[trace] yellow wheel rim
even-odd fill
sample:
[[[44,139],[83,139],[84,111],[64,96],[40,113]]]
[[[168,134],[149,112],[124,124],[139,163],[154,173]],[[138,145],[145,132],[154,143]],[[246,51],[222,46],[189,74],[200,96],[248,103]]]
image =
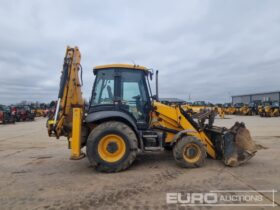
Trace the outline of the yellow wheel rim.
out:
[[[201,154],[201,150],[199,146],[200,145],[198,145],[194,143],[190,143],[190,144],[185,145],[183,152],[183,157],[185,160],[186,161],[190,163],[194,163],[198,161],[199,161]]]
[[[110,134],[105,136],[99,141],[98,148],[98,153],[101,159],[102,159],[107,162],[111,162],[110,163],[119,161],[124,156],[126,151],[126,147],[124,139],[118,135],[112,134]]]

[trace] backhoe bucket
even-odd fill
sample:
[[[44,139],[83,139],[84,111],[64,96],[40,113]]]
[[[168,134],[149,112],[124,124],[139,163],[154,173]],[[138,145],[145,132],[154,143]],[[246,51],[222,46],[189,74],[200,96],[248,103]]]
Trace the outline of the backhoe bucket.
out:
[[[256,146],[254,142],[251,137],[249,130],[245,127],[244,123],[242,123],[236,122],[234,126],[232,126],[228,131],[227,130],[223,136],[222,147],[223,154],[223,158],[222,158],[225,164],[225,165],[229,166],[234,167],[246,162],[254,156],[257,150],[256,151]]]

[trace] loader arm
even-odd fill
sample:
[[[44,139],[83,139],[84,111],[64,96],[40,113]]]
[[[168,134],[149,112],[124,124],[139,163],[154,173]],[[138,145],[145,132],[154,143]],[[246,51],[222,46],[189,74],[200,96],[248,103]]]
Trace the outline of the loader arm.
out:
[[[81,55],[77,47],[73,48],[67,47],[64,60],[63,68],[60,80],[60,85],[59,89],[58,98],[54,115],[53,117],[52,115],[48,121],[48,130],[49,136],[54,136],[58,138],[61,136],[66,136],[69,140],[72,136],[73,124],[75,125],[77,123],[73,123],[73,109],[78,107],[77,114],[78,118],[82,118],[84,110],[84,101],[82,97],[81,84],[79,74],[79,70],[81,70],[80,59],[81,59]],[[77,119],[80,121],[81,123],[81,119]]]
[[[194,119],[179,106],[174,107],[168,106],[158,102],[154,102],[153,106],[151,127],[165,132],[165,142],[170,144],[171,146],[175,144],[184,136],[193,136],[200,140],[205,147],[207,154],[214,159],[222,159],[226,166],[236,166],[247,161],[255,155],[256,151],[255,144],[252,139],[249,132],[243,123],[236,122],[234,126],[229,129],[222,127],[213,126],[213,115],[209,115],[209,122],[207,125],[203,123],[194,121]]]
[[[214,146],[212,142],[207,136],[204,131],[197,126],[196,125],[192,118],[187,119],[187,115],[185,117],[181,111],[179,106],[174,107],[168,106],[158,102],[154,102],[153,105],[155,112],[153,119],[156,119],[152,122],[152,126],[159,129],[167,131],[167,137],[166,142],[168,142],[172,143],[176,137],[176,134],[184,132],[196,137],[202,141],[206,148],[208,155],[212,157],[214,159],[216,158],[216,154]]]

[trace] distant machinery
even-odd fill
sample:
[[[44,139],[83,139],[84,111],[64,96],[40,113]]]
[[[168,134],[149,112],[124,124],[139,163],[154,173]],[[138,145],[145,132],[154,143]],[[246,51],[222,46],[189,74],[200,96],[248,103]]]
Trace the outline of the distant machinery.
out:
[[[244,104],[248,104],[252,102],[256,102],[271,101],[275,101],[280,102],[280,91],[273,91],[271,92],[256,93],[252,94],[236,95],[232,96],[232,104],[242,103]]]

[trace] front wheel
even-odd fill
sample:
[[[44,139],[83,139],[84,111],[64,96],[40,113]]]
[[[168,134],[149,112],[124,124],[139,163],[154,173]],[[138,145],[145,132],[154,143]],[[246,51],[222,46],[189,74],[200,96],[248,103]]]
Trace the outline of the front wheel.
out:
[[[199,139],[193,136],[184,136],[183,138],[178,140],[173,148],[173,154],[174,158],[179,166],[186,168],[191,168],[200,167],[204,165],[207,154],[206,153],[206,149],[205,147]]]
[[[118,172],[126,169],[132,164],[136,157],[137,151],[137,138],[133,130],[127,125],[121,122],[113,121],[109,121],[101,124],[92,130],[87,140],[87,146],[86,150],[89,161],[98,171],[103,172]]]

